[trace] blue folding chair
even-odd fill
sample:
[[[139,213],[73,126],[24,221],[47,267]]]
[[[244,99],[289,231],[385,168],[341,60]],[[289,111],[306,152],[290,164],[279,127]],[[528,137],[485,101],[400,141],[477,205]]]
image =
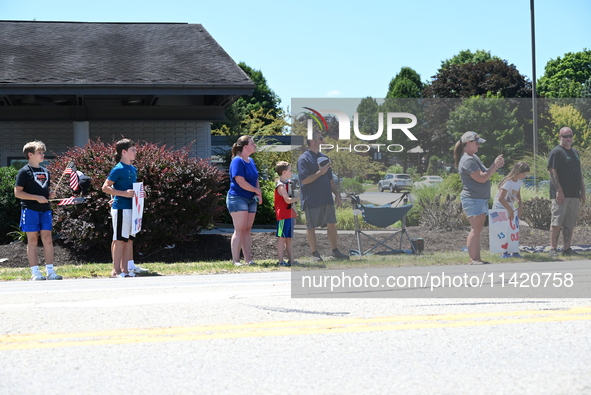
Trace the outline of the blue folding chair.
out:
[[[353,208],[355,228],[355,233],[349,248],[350,255],[365,255],[381,247],[386,250],[378,253],[405,253],[406,251],[402,249],[402,243],[405,235],[408,240],[412,253],[418,253],[416,247],[412,242],[406,228],[406,215],[413,206],[412,204],[407,204],[408,200],[407,196],[410,192],[404,192],[400,198],[383,206],[365,205],[361,203],[359,196],[352,194],[350,196]],[[401,228],[392,232],[392,234],[385,239],[381,241],[361,230],[358,215],[362,215],[365,222],[371,225],[381,228],[385,228],[401,221]],[[364,250],[362,244],[363,237],[371,240],[375,243],[371,248]],[[391,240],[399,234],[399,238],[398,249],[387,244]],[[352,249],[353,243],[357,240],[357,249]]]

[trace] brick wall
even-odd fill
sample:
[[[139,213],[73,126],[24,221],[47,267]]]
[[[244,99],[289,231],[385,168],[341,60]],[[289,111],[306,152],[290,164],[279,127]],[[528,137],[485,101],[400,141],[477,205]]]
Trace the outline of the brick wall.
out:
[[[211,152],[210,123],[201,121],[152,121],[148,122],[134,121],[94,121],[89,124],[91,140],[100,137],[102,141],[109,143],[124,136],[138,142],[145,141],[163,144],[178,149],[188,145],[193,142],[192,150],[194,156],[202,158],[210,158]],[[10,157],[22,158],[22,148],[27,141],[41,140],[46,144],[48,151],[47,156],[53,156],[53,152],[59,155],[73,145],[73,124],[69,121],[61,121],[57,122],[0,122],[0,166],[6,166]]]

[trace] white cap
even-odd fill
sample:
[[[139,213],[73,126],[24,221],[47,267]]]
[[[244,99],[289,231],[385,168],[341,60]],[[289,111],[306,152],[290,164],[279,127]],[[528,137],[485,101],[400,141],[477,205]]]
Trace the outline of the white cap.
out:
[[[464,133],[461,138],[461,142],[464,143],[471,141],[475,141],[480,144],[482,144],[486,142],[486,140],[479,137],[478,133],[471,131],[467,131],[469,132]]]

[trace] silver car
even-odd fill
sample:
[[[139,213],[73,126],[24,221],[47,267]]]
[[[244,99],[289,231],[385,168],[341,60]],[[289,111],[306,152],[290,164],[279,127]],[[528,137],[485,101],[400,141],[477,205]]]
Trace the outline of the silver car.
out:
[[[388,190],[391,192],[398,192],[402,190],[411,190],[413,183],[411,176],[407,174],[401,174],[387,173],[383,179],[378,182],[378,191],[383,192],[384,190]]]

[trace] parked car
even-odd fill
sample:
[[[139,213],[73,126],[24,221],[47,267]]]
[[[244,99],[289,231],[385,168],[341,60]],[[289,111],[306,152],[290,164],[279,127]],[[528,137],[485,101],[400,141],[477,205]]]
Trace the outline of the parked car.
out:
[[[387,173],[383,179],[378,182],[378,191],[383,192],[384,190],[388,190],[391,192],[398,192],[402,190],[411,190],[413,183],[411,176],[407,174],[397,174]]]
[[[414,186],[418,188],[437,186],[441,183],[443,182],[443,181],[442,177],[436,176],[422,176],[418,181],[414,183]]]

